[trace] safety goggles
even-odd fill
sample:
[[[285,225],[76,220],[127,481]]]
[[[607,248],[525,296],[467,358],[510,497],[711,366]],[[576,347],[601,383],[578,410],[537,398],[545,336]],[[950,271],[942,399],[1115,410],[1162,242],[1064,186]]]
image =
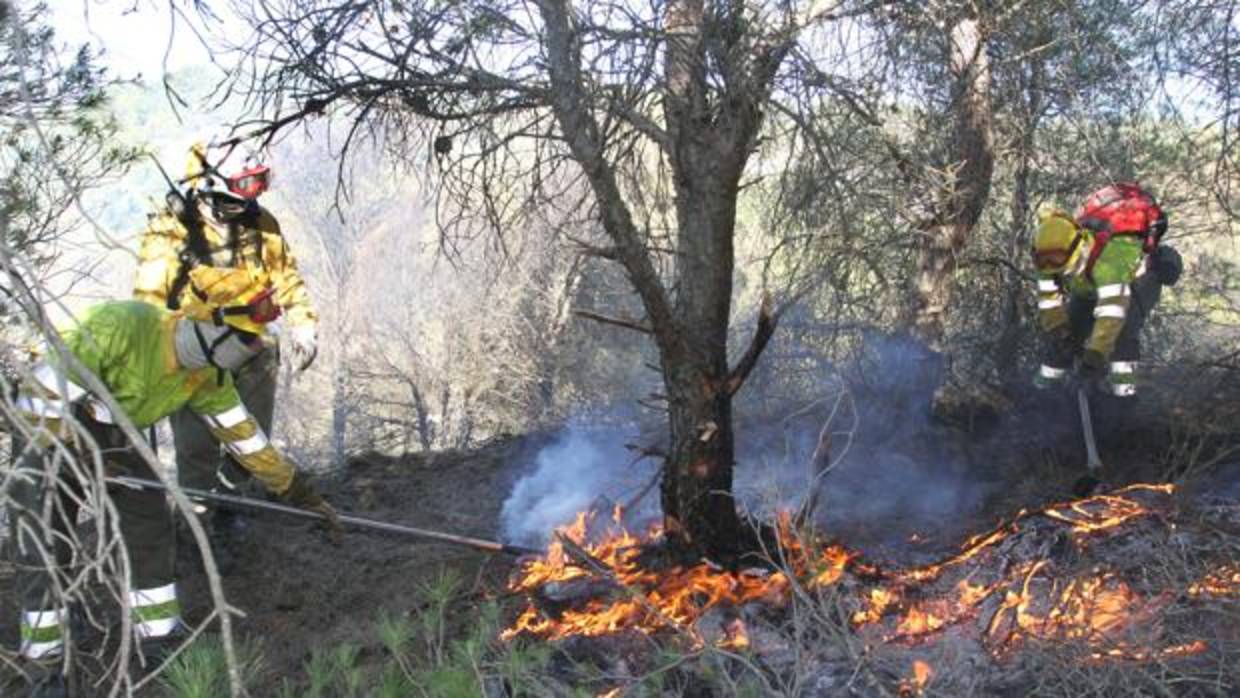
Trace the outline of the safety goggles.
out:
[[[244,169],[237,175],[225,178],[227,187],[230,192],[245,199],[255,199],[269,188],[271,177],[270,168],[264,165],[255,165]]]

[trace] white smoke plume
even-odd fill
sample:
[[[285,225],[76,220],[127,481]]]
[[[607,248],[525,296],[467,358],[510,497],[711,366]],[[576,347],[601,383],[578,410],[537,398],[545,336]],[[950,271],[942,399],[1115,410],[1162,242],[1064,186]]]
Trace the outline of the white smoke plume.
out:
[[[539,451],[528,468],[529,472],[518,480],[501,510],[501,525],[506,541],[534,546],[545,543],[555,528],[572,522],[578,512],[594,507],[601,509],[604,515],[610,515],[610,502],[622,503],[637,494],[654,475],[657,465],[648,460],[633,464],[634,456],[624,445],[634,437],[635,429],[613,426],[592,426],[572,423],[551,444]],[[640,511],[657,510],[657,487],[642,500]]]

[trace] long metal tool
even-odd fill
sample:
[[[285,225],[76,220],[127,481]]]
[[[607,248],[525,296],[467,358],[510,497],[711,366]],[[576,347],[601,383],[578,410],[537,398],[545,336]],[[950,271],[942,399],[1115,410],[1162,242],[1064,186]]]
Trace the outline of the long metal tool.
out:
[[[1091,473],[1096,472],[1102,468],[1102,463],[1099,457],[1094,434],[1090,409],[1086,390],[1083,385],[1077,388],[1077,398],[1088,459],[1087,466]]]
[[[502,553],[514,555],[541,554],[540,550],[497,542],[373,520],[341,513],[338,518],[342,524],[361,528],[402,534],[449,544],[464,546],[492,553]],[[262,501],[240,496],[217,493],[182,487],[182,491],[190,498],[218,503],[235,508],[275,512],[303,518],[321,520],[326,518],[323,514],[273,502]],[[134,488],[167,491],[168,487],[161,482],[125,476],[107,477],[108,483]]]

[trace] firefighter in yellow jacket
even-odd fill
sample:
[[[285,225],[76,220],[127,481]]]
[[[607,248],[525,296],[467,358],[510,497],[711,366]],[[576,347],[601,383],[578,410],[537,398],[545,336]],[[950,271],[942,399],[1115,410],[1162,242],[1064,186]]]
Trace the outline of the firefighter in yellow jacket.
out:
[[[1168,219],[1151,194],[1133,183],[1113,183],[1090,195],[1074,216],[1050,207],[1042,210],[1032,252],[1037,272],[1038,312],[1039,324],[1050,340],[1034,384],[1044,388],[1065,382],[1076,365],[1082,376],[1111,396],[1129,399],[1137,393],[1136,371],[1140,357],[1140,336],[1144,324],[1161,295],[1162,287],[1175,285],[1183,268],[1177,251],[1161,241]]]
[[[262,350],[260,336],[263,326],[280,315],[273,292],[260,274],[202,267],[192,271],[187,283],[195,294],[178,313],[135,301],[109,301],[93,307],[62,338],[73,363],[51,353],[29,373],[14,404],[26,426],[14,440],[14,467],[9,502],[12,539],[18,565],[16,596],[22,605],[20,656],[42,669],[44,679],[35,692],[40,695],[64,695],[58,660],[64,652],[67,614],[65,590],[78,582],[81,562],[71,545],[87,482],[99,485],[91,457],[97,448],[103,474],[155,479],[149,465],[135,453],[112,414],[79,371],[81,365],[103,384],[135,427],[144,428],[177,411],[186,410],[200,421],[213,443],[220,444],[270,492],[292,505],[321,513],[337,527],[336,514],[305,477],[273,447],[235,390],[230,373]],[[180,627],[180,610],[174,575],[173,522],[163,492],[109,486],[129,564],[127,605],[144,654],[164,648]],[[101,530],[109,524],[95,517]]]
[[[185,303],[192,290],[186,282],[188,272],[198,267],[239,269],[265,273],[276,290],[276,301],[285,310],[281,337],[263,336],[264,350],[231,372],[243,403],[266,433],[271,433],[280,354],[292,359],[298,371],[306,369],[316,356],[317,315],[276,217],[258,204],[258,198],[269,186],[271,175],[269,168],[250,159],[236,174],[224,175],[208,160],[206,147],[197,144],[191,151],[187,175],[188,193],[170,192],[167,207],[151,216],[141,240],[134,294],[137,299],[175,311]],[[235,459],[220,450],[206,426],[186,409],[170,415],[174,437],[179,482],[184,486],[207,490],[235,487],[246,472],[235,466]],[[206,519],[215,542],[226,541],[235,519],[223,509]],[[227,568],[230,560],[226,546],[215,545],[222,567]]]

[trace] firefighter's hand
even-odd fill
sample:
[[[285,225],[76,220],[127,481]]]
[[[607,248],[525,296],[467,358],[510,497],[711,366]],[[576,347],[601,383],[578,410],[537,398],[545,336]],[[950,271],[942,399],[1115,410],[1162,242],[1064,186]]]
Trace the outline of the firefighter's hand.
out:
[[[1173,248],[1168,245],[1161,245],[1154,252],[1152,256],[1152,268],[1160,283],[1167,286],[1173,286],[1178,282],[1183,270],[1183,263],[1180,254]]]
[[[303,371],[308,368],[317,356],[317,331],[314,323],[309,323],[292,326],[288,331],[287,337],[290,356],[297,371]]]
[[[289,487],[282,496],[285,502],[293,506],[322,515],[324,523],[333,541],[338,541],[339,537],[343,530],[338,514],[335,510],[319,493],[309,478],[300,472],[295,474]]]

